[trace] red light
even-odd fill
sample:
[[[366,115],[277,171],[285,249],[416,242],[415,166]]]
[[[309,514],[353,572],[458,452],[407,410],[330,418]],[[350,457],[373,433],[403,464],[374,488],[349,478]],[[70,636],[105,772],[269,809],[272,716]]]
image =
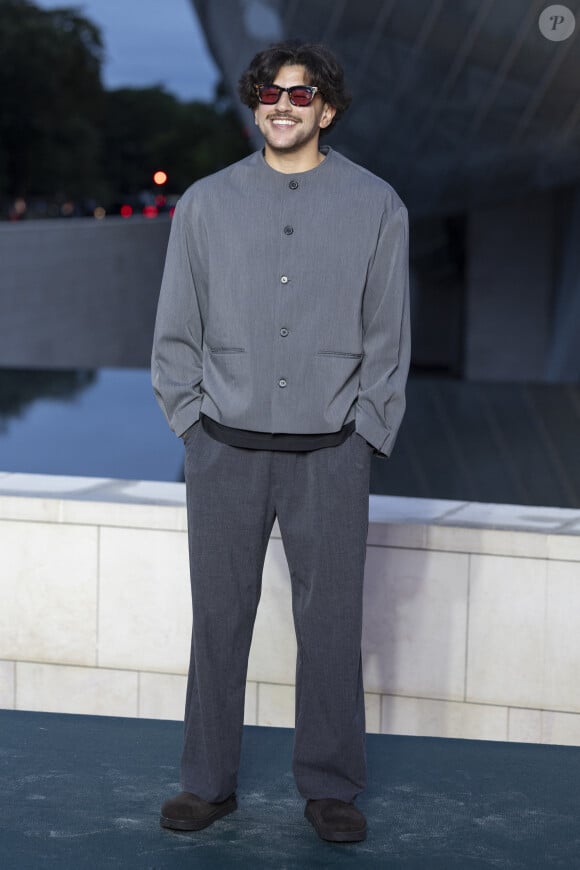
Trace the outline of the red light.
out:
[[[155,197],[155,201],[156,205],[160,208],[166,205],[166,197],[162,194],[157,194]]]
[[[128,204],[125,204],[121,206],[120,213],[123,218],[128,218],[132,216],[133,214],[133,210],[132,206]]]
[[[149,219],[154,218],[158,216],[158,207],[151,205],[144,206],[142,213],[144,217]]]
[[[171,206],[169,210],[169,214],[170,218],[172,218],[174,214],[175,210],[175,206]]]

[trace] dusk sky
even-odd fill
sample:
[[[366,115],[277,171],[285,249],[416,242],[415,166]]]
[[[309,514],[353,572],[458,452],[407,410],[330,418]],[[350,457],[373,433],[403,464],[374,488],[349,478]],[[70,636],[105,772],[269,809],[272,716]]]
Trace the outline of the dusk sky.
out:
[[[211,100],[218,75],[215,66],[206,47],[202,30],[199,26],[193,6],[188,0],[73,0],[34,0],[35,5],[45,9],[74,7],[100,27],[105,45],[105,60],[103,68],[103,84],[108,88],[127,86],[141,87],[162,84],[169,91],[184,100]]]

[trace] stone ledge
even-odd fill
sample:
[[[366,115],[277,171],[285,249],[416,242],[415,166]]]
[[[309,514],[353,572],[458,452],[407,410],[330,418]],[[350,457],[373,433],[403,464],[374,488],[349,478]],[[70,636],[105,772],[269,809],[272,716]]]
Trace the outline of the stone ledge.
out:
[[[371,495],[369,499],[369,546],[390,547],[470,553],[492,554],[527,558],[580,560],[580,510],[498,504],[490,504]],[[186,531],[185,485],[181,483],[10,473],[0,472],[0,520]],[[272,538],[280,538],[277,521],[272,533]]]
[[[580,633],[580,511],[370,495],[370,521],[365,578],[363,653],[368,723],[371,728],[474,738],[580,743],[580,708],[575,691]],[[108,714],[157,716],[181,711],[191,628],[184,484],[0,473],[0,541],[5,565],[1,580],[5,603],[0,618],[0,705],[50,705],[60,693],[64,711],[71,704]],[[285,550],[276,524],[267,549],[262,592],[248,666],[248,716],[258,725],[292,721],[296,644],[291,617],[291,588]]]

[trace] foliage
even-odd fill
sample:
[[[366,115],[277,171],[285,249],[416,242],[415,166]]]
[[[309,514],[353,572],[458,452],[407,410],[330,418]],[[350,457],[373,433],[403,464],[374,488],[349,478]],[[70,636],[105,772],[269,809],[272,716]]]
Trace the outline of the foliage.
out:
[[[93,24],[71,9],[43,11],[26,0],[0,0],[0,164],[5,192],[12,196],[24,195],[30,192],[55,195],[66,191],[68,196],[78,196],[90,186],[94,188],[98,182],[99,127],[103,109],[103,91],[100,78],[102,43],[99,31]]]
[[[41,197],[53,201],[99,201],[104,205],[152,187],[152,173],[161,168],[169,175],[168,192],[181,193],[191,182],[248,154],[248,144],[233,111],[220,92],[216,96],[215,104],[183,103],[160,87],[105,91],[100,80],[104,46],[99,29],[72,7],[46,11],[35,6],[31,0],[0,0],[0,199]]]
[[[231,109],[218,110],[214,106],[198,102],[183,103],[159,87],[141,89],[125,88],[107,93],[103,140],[106,175],[111,189],[119,193],[134,194],[151,186],[152,174],[161,168],[169,175],[169,187],[173,192],[180,193],[195,180],[236,160],[248,153],[247,142]]]

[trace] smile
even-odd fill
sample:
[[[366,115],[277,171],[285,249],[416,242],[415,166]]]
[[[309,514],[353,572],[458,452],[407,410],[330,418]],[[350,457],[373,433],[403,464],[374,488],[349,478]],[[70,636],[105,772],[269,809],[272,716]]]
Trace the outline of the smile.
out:
[[[272,120],[272,124],[276,126],[294,126],[297,122],[293,120],[289,119],[276,118]]]

